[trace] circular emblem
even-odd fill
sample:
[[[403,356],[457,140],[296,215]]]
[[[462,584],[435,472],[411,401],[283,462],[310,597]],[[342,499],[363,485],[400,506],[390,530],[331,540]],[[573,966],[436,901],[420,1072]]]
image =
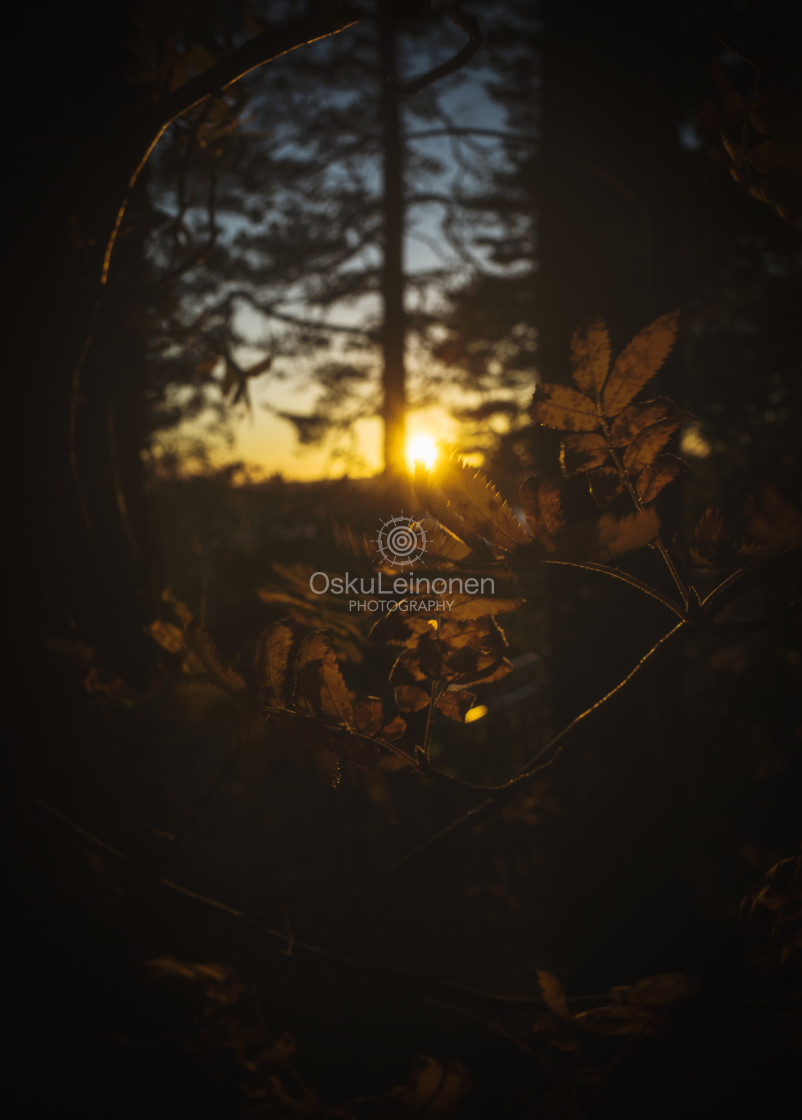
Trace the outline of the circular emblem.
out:
[[[418,561],[426,549],[427,539],[423,526],[412,518],[401,515],[390,519],[383,523],[379,530],[375,544],[384,561],[394,566],[411,565]]]

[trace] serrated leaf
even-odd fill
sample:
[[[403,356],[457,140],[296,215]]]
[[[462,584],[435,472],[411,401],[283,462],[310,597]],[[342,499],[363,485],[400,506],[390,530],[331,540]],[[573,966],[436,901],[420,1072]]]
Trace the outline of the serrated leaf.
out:
[[[429,629],[427,620],[416,613],[394,610],[380,616],[369,631],[371,639],[386,644],[413,648],[417,643],[419,637]]]
[[[282,620],[264,630],[257,641],[255,656],[255,673],[257,685],[264,693],[268,701],[282,707],[287,705],[291,684],[289,677],[290,660],[294,645],[300,633],[300,628],[294,620]]]
[[[796,546],[802,543],[802,512],[783,496],[772,486],[766,486],[761,492],[759,496],[751,495],[747,502],[746,510],[748,521],[746,533],[747,543],[768,550]]]
[[[615,1001],[646,1006],[663,1006],[687,999],[695,993],[698,984],[691,978],[681,973],[664,973],[643,978],[633,986],[622,986],[611,989],[609,994]]]
[[[600,419],[595,401],[591,398],[570,387],[556,384],[544,384],[537,387],[530,412],[535,422],[545,426],[568,432],[595,431],[600,425]]]
[[[186,649],[185,637],[183,631],[173,624],[156,619],[148,628],[151,635],[158,644],[169,653],[174,655],[183,653]]]
[[[303,636],[297,648],[293,665],[294,677],[292,704],[298,712],[323,718],[329,722],[351,727],[353,720],[353,695],[348,689],[342,677],[337,660],[328,643],[326,635],[321,632],[313,632]]]
[[[219,653],[214,642],[209,634],[194,618],[186,628],[186,641],[188,650],[202,665],[214,683],[232,695],[239,696],[247,691],[243,678],[226,664]]]
[[[395,715],[391,721],[382,728],[382,737],[391,741],[395,741],[403,735],[406,730],[406,721],[399,715]]]
[[[637,334],[618,357],[609,376],[602,395],[602,409],[605,415],[610,417],[617,416],[658,371],[674,345],[678,323],[678,312],[674,311],[659,318]]]
[[[501,659],[492,671],[484,673],[480,678],[476,678],[476,682],[465,682],[468,683],[480,683],[485,684],[492,683],[501,679],[508,675],[512,671],[513,667],[512,663],[507,657],[502,657]]]
[[[528,542],[528,536],[508,505],[485,476],[454,456],[438,462],[434,470],[427,473],[428,478],[424,485],[429,493],[435,489],[445,501],[448,512],[445,517],[438,513],[438,517],[463,540],[482,539],[508,552]],[[420,472],[416,472],[416,488],[420,478]]]
[[[460,723],[464,722],[466,712],[472,708],[476,699],[475,695],[469,691],[446,689],[437,700],[437,707],[448,718]]]
[[[609,505],[612,500],[624,491],[624,482],[617,468],[613,467],[601,467],[587,472],[587,480],[589,489],[594,501],[599,508],[604,508]]]
[[[666,397],[658,397],[650,400],[629,404],[615,419],[610,428],[611,441],[617,447],[623,447],[630,443],[646,428],[665,419],[680,419],[689,418],[689,414],[682,411],[673,401]]]
[[[383,704],[380,698],[369,696],[357,696],[354,706],[354,723],[359,730],[369,735],[378,734],[384,724],[384,713]]]
[[[562,1019],[570,1019],[571,1015],[562,984],[556,976],[544,970],[537,970],[538,981],[545,1004],[556,1015]]]
[[[743,100],[734,88],[726,71],[720,61],[716,59],[712,64],[711,70],[723,101],[725,110],[731,121],[739,121],[743,119],[746,109]]]
[[[421,666],[417,648],[404,650],[395,661],[388,676],[388,681],[393,684],[413,684],[426,680],[426,675]]]
[[[395,695],[396,705],[401,712],[414,713],[427,707],[430,701],[430,694],[423,689],[415,685],[400,685],[395,688]]]
[[[347,688],[334,652],[328,647],[321,662],[320,675],[321,684],[320,695],[320,712],[327,721],[340,723],[348,727],[352,726],[354,719],[354,694]]]
[[[636,484],[636,490],[643,505],[651,504],[667,484],[675,480],[688,468],[687,462],[680,457],[670,453],[658,455],[654,462],[644,469],[638,477]]]
[[[624,450],[623,461],[625,469],[631,474],[638,474],[653,462],[659,452],[663,449],[679,426],[680,421],[676,419],[666,419],[651,425],[641,432],[631,444]]]
[[[691,560],[700,568],[726,566],[734,561],[735,557],[734,545],[726,528],[721,511],[709,507],[702,515],[694,530],[694,545],[690,549]]]
[[[328,729],[311,720],[301,720],[285,712],[270,713],[267,726],[275,732],[273,741],[278,748],[294,762],[313,770],[323,777],[332,788],[338,786],[341,775],[340,761],[336,751],[332,749],[333,739]]]
[[[685,465],[682,459],[670,454],[659,456],[641,472],[637,479],[636,488],[639,498],[643,504],[652,503],[665,486],[678,477]]]
[[[616,1036],[654,1036],[659,1032],[661,1019],[644,1007],[622,1003],[613,1003],[604,1006],[590,1009],[575,1015],[575,1021],[577,1025],[596,1034]]]
[[[561,441],[560,462],[563,474],[569,477],[577,473],[584,472],[594,468],[600,467],[608,460],[609,449],[603,435],[595,433],[584,433],[565,436]]]
[[[603,515],[598,521],[598,544],[601,552],[612,556],[619,555],[651,543],[659,531],[659,520],[656,510],[653,506],[618,519],[610,515]]]
[[[523,605],[523,600],[519,598],[506,598],[452,593],[448,595],[448,600],[452,605],[447,615],[452,619],[467,620],[489,617],[518,610]]]
[[[548,480],[531,477],[520,486],[519,495],[526,518],[535,540],[542,544],[549,551],[553,551],[555,547],[553,538],[563,531],[565,526],[561,505],[559,485]]]
[[[593,396],[600,395],[608,374],[611,354],[610,340],[608,330],[603,320],[599,318],[587,325],[576,330],[571,341],[571,357],[574,368],[573,375],[575,383],[583,393]]]

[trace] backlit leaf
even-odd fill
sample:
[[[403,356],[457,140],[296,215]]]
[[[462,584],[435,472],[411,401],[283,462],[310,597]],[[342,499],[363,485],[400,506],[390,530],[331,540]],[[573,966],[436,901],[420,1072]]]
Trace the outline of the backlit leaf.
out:
[[[565,436],[561,443],[560,462],[563,473],[568,476],[602,466],[609,457],[609,449],[604,436],[599,433],[584,433]]]
[[[611,467],[601,467],[587,472],[587,481],[590,492],[598,508],[604,508],[610,504],[613,499],[624,491],[624,482],[617,468]]]
[[[648,466],[643,469],[637,479],[636,488],[639,497],[642,503],[647,504],[653,501],[666,485],[678,477],[685,465],[682,460],[671,454],[660,455]]]
[[[186,648],[184,633],[181,629],[173,624],[156,620],[149,625],[149,633],[159,645],[169,653],[174,654],[179,654],[184,652]]]
[[[448,612],[449,618],[467,620],[492,616],[517,610],[522,606],[523,600],[519,598],[506,598],[452,593],[447,596],[447,600],[452,604]]]
[[[224,662],[210,635],[194,618],[186,628],[186,641],[189,652],[201,663],[213,682],[232,695],[242,695],[247,691],[244,681],[241,676]]]
[[[334,652],[328,647],[321,662],[320,675],[321,684],[320,693],[320,711],[323,717],[329,721],[351,726],[354,720],[354,695],[347,687],[342,675]]]
[[[668,418],[651,425],[641,432],[631,444],[624,450],[623,461],[625,469],[632,474],[637,474],[651,464],[659,452],[663,449],[679,426],[680,420]]]
[[[369,696],[358,696],[354,705],[354,723],[360,730],[367,734],[378,734],[384,724],[384,713],[383,704],[380,698]]]
[[[553,551],[555,547],[553,538],[566,528],[561,505],[559,485],[548,480],[533,477],[526,480],[520,488],[519,495],[526,518],[535,540],[542,544],[548,551]]]
[[[656,510],[652,506],[621,518],[617,518],[610,515],[603,515],[598,521],[598,542],[600,550],[608,555],[615,556],[651,543],[659,532],[659,521]]]
[[[571,357],[574,368],[573,375],[575,383],[582,392],[590,396],[600,395],[608,374],[611,352],[609,334],[605,323],[600,319],[596,319],[587,326],[578,328],[574,334],[571,343]]]
[[[783,496],[772,486],[766,486],[759,495],[753,495],[748,499],[746,511],[748,520],[745,551],[774,551],[802,544],[802,512]]]
[[[569,432],[593,431],[600,426],[600,419],[595,401],[591,398],[570,387],[556,384],[538,385],[530,411],[533,419],[541,425]]]
[[[441,712],[449,718],[460,723],[464,722],[466,712],[472,708],[476,699],[475,695],[469,691],[448,689],[438,698],[437,706]]]
[[[570,1012],[561,981],[555,976],[547,971],[537,970],[538,981],[545,1004],[557,1017],[566,1019],[572,1017]]]
[[[602,395],[602,406],[604,414],[611,417],[619,414],[658,371],[672,348],[675,340],[678,322],[678,312],[674,311],[659,318],[636,335],[618,357],[609,376]]]
[[[291,620],[283,620],[264,630],[257,641],[255,656],[255,671],[257,686],[263,690],[269,702],[282,706],[286,706],[289,683],[288,678],[290,656],[300,631],[298,624]]]
[[[430,701],[430,695],[424,689],[414,685],[398,685],[395,690],[396,705],[400,711],[409,713],[419,711],[427,707]]]
[[[416,489],[421,483],[429,494],[433,490],[439,491],[440,499],[445,498],[447,510],[445,517],[440,511],[436,515],[462,539],[470,541],[478,538],[505,550],[515,549],[528,541],[527,533],[510,508],[485,476],[456,457],[439,459],[433,471],[427,472],[424,480],[420,471],[416,472]]]
[[[721,512],[713,508],[708,508],[701,517],[694,531],[694,544],[690,549],[690,554],[693,561],[698,567],[725,567],[733,563],[736,558],[734,546],[726,527]]]
[[[697,984],[693,979],[681,973],[664,973],[643,978],[634,985],[616,987],[610,990],[610,995],[615,1001],[648,1006],[662,1006],[688,999],[697,990]]]
[[[659,421],[671,418],[684,419],[689,415],[678,408],[674,402],[665,397],[658,397],[651,400],[633,403],[624,408],[611,425],[610,432],[611,440],[616,447],[623,447],[632,442],[643,430]]]

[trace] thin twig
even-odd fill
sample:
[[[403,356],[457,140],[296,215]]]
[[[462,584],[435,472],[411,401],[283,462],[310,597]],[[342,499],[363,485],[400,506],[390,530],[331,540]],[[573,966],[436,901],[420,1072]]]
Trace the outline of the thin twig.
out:
[[[467,33],[468,39],[464,45],[451,59],[433,68],[417,78],[398,86],[397,91],[399,96],[407,97],[417,93],[452,73],[464,67],[478,51],[484,43],[484,38],[477,21],[473,18],[452,16],[450,20]]]
[[[659,602],[681,619],[685,621],[685,611],[656,588],[639,580],[635,577],[621,569],[594,562],[542,559],[541,563],[560,566],[566,566],[604,574],[628,584]]]
[[[602,697],[578,715],[532,758],[515,776],[501,786],[493,788],[490,797],[455,819],[402,856],[368,883],[351,903],[357,915],[334,936],[328,948],[339,943],[361,925],[367,915],[369,902],[385,890],[400,876],[450,838],[466,832],[498,814],[518,793],[551,767],[562,752],[573,731],[609,703],[660,650],[690,625],[682,620],[659,639],[621,681]]]

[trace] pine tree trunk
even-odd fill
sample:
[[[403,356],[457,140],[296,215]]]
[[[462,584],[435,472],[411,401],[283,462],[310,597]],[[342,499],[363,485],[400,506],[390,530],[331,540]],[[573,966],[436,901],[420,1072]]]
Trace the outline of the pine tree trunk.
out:
[[[396,29],[390,5],[382,8],[380,15],[380,69],[382,77],[381,104],[383,175],[384,246],[382,272],[383,329],[384,461],[386,475],[401,476],[404,470],[405,420],[406,399],[404,281],[403,258],[404,206],[403,168],[403,148],[400,107],[396,85]]]

